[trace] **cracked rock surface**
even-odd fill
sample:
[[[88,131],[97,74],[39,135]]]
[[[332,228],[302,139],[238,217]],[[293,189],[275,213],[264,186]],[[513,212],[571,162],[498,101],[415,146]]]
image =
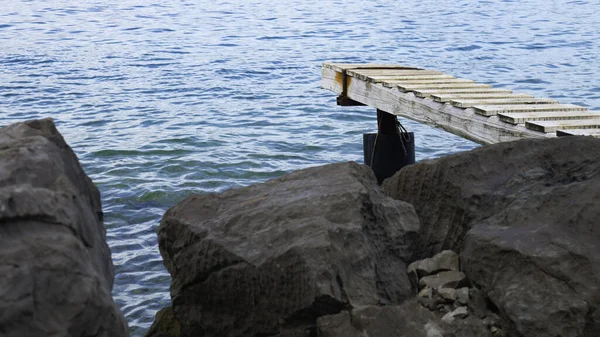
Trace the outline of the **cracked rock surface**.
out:
[[[172,276],[171,294],[172,304],[168,315],[161,313],[147,336],[308,336],[316,334],[316,320],[320,316],[337,314],[350,307],[370,305],[398,304],[412,296],[411,284],[408,278],[405,261],[412,259],[412,248],[418,240],[419,221],[411,205],[383,195],[371,170],[365,166],[350,162],[334,164],[300,170],[265,183],[226,191],[222,193],[190,196],[168,211],[163,218],[158,230],[160,250],[167,268]],[[160,326],[171,327],[168,332]]]
[[[0,335],[4,337],[45,336],[119,337],[128,335],[126,321],[111,297],[114,276],[110,251],[106,242],[99,192],[83,171],[76,156],[57,130],[51,119],[44,119],[12,124],[0,129]]]
[[[422,221],[422,238],[419,249],[425,257],[449,248],[460,253],[460,265],[470,282],[483,292],[484,297],[495,307],[503,319],[509,336],[544,337],[600,337],[600,158],[600,140],[592,137],[562,137],[553,139],[529,139],[486,146],[474,150],[408,166],[384,182],[383,188],[387,195],[412,204]]]

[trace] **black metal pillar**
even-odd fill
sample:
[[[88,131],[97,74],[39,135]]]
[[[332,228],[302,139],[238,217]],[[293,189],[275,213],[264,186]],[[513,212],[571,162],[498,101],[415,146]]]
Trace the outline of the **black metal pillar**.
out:
[[[393,175],[404,166],[415,163],[415,154],[414,133],[399,129],[399,124],[396,116],[381,110],[377,109],[377,116],[378,130],[377,134],[363,134],[364,162],[372,168],[380,185],[386,178]]]

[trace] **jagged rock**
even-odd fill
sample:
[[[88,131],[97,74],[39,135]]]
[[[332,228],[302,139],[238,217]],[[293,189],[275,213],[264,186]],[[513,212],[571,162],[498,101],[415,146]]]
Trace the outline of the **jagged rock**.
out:
[[[451,303],[457,300],[457,290],[452,288],[440,288],[437,290],[442,299],[443,299],[447,302]]]
[[[459,304],[463,305],[467,305],[469,301],[469,289],[468,287],[464,287],[456,290],[457,300]]]
[[[482,319],[482,322],[489,328],[496,327],[501,328],[502,326],[502,321],[500,317],[496,314],[491,312],[488,312],[485,317],[485,318]]]
[[[488,328],[476,317],[469,316],[461,319],[457,319],[446,328],[448,332],[444,337],[449,337],[453,336],[458,337],[492,337],[494,336]]]
[[[425,336],[428,337],[444,337],[444,332],[438,325],[433,322],[429,321],[425,326]]]
[[[453,323],[455,321],[454,317],[451,316],[452,313],[453,312],[449,311],[442,317],[442,321],[449,324]]]
[[[411,263],[408,268],[409,277],[413,278],[413,283],[416,284],[419,279],[425,276],[428,276],[443,271],[459,271],[459,255],[454,252],[449,250],[445,250],[437,254],[431,258],[428,258]]]
[[[128,335],[126,321],[111,297],[114,276],[110,251],[106,242],[106,233],[103,225],[100,193],[85,174],[73,152],[56,129],[51,119],[43,119],[13,124],[0,129],[0,335],[5,337],[42,336],[76,336],[119,337]]]
[[[487,316],[489,312],[488,308],[488,304],[487,304],[485,295],[483,291],[477,288],[469,288],[469,295],[468,308],[478,317],[483,319]]]
[[[362,332],[354,327],[351,322],[351,314],[345,310],[338,314],[323,316],[317,318],[318,334],[316,334],[320,337],[363,337]]]
[[[400,303],[413,295],[404,262],[413,259],[414,246],[418,240],[419,221],[411,205],[383,195],[370,168],[354,163],[340,163],[297,171],[265,183],[215,194],[193,195],[167,211],[158,229],[159,246],[165,265],[172,276],[171,292],[173,316],[180,324],[182,336],[260,336],[301,334],[316,327],[316,319],[321,316],[335,314],[351,306]]]
[[[156,337],[168,337],[181,336],[181,325],[178,320],[174,316],[172,308],[171,306],[159,310],[156,314],[156,324],[152,325],[151,329],[146,334]]]
[[[468,311],[467,307],[459,307],[454,310],[450,312],[449,312],[442,317],[442,321],[443,321],[447,323],[451,323],[455,321],[455,319],[463,319],[467,317],[468,315]]]
[[[503,316],[511,322],[510,328],[525,336],[550,336],[583,337],[600,335],[600,314],[597,310],[600,305],[600,252],[594,242],[588,237],[573,235],[576,230],[572,224],[569,230],[550,226],[535,226],[508,229],[503,225],[491,225],[494,220],[489,219],[487,224],[478,226],[469,231],[465,244],[464,259],[465,271],[469,273],[472,281],[480,285]],[[513,223],[518,220],[511,216]]]
[[[425,257],[444,249],[461,251],[461,267],[471,282],[481,288],[492,306],[508,324],[503,330],[509,335],[534,337],[543,336],[581,337],[600,336],[600,227],[597,222],[600,217],[600,139],[589,137],[562,137],[554,139],[531,139],[485,146],[475,150],[408,166],[384,182],[383,187],[387,194],[414,205],[421,219],[423,240],[420,249]]]
[[[449,311],[442,317],[442,321],[449,324],[453,323],[455,320],[456,319],[452,316],[452,312],[450,311]]]
[[[457,308],[451,313],[452,317],[463,319],[467,317],[468,315],[468,311],[467,307],[462,306]]]
[[[341,315],[327,316],[323,317],[318,320],[318,336],[345,337],[356,337],[371,336],[386,337],[409,336],[419,336],[425,329],[425,325],[430,322],[434,322],[438,319],[435,314],[423,308],[412,300],[398,306],[370,306],[353,309],[351,313],[346,313]]]
[[[419,287],[428,287],[436,289],[443,288],[458,288],[464,286],[466,283],[466,277],[464,273],[456,271],[447,271],[445,272],[441,272],[437,274],[424,277],[419,280]]]
[[[423,288],[418,294],[419,297],[428,298],[432,298],[433,296],[433,289],[431,288],[425,287],[427,288]]]
[[[370,306],[358,308],[335,315],[325,316],[318,319],[318,337],[362,337],[366,336],[389,337],[440,336],[481,337],[491,337],[492,333],[484,326],[480,320],[467,317],[466,319],[458,320],[449,324],[444,322],[439,315],[422,307],[414,300],[410,300],[400,305],[394,306]],[[456,315],[464,317],[461,313]]]
[[[434,298],[423,297],[419,297],[418,299],[418,303],[423,307],[429,309],[430,311],[434,311],[438,309],[439,302]]]

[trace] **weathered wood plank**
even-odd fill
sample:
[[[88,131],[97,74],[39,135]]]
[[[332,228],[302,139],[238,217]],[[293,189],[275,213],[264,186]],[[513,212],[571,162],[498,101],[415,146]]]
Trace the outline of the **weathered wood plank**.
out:
[[[494,94],[492,93],[501,94],[510,94],[513,92],[510,90],[503,89],[483,88],[459,88],[455,89],[423,89],[414,91],[415,96],[422,98],[426,98],[432,95],[453,94]]]
[[[327,66],[322,67],[322,86],[339,94],[346,99],[371,106],[375,108],[395,115],[407,117],[416,121],[435,126],[480,143],[494,143],[524,138],[555,137],[555,130],[582,129],[600,130],[600,112],[587,112],[587,108],[569,104],[558,104],[555,100],[534,98],[530,95],[513,94],[511,90],[493,88],[489,85],[470,82],[464,82],[447,74],[430,70],[418,70],[402,68],[376,68],[354,69],[343,63],[341,67]],[[386,87],[383,82],[391,82],[394,87]],[[430,98],[433,94],[436,101]]]
[[[513,105],[479,105],[473,106],[474,111],[480,115],[487,116],[493,116],[499,113],[535,112],[540,111],[586,111],[587,108],[575,105],[569,104],[517,104]]]
[[[495,92],[487,93],[476,93],[454,94],[432,94],[431,97],[434,101],[439,102],[448,102],[454,100],[462,99],[466,100],[489,99],[517,98],[515,99],[524,98],[530,99],[534,98],[533,96],[524,94],[515,94],[510,91],[507,93],[499,93]]]
[[[569,120],[547,121],[529,121],[525,122],[525,127],[528,129],[540,132],[549,133],[555,132],[559,129],[600,129],[600,119],[586,119],[584,120]]]
[[[371,68],[380,69],[420,69],[422,68],[393,64],[374,64],[376,63],[365,64],[343,63],[326,62],[322,64],[322,68],[328,68],[336,71],[341,72],[348,69],[373,69]]]
[[[322,88],[333,92],[338,94],[342,93],[344,89],[343,86],[343,74],[331,68],[323,66],[321,71],[322,75],[321,80],[321,86]],[[348,80],[352,80],[349,77]]]
[[[527,121],[546,121],[563,120],[586,119],[600,118],[600,113],[594,113],[587,111],[543,111],[539,112],[530,112],[508,113],[498,113],[498,116],[501,121],[513,124],[521,124]]]
[[[437,84],[470,83],[475,83],[475,81],[466,79],[454,78],[447,79],[420,79],[392,80],[388,80],[383,83],[396,84]]]
[[[475,89],[492,88],[490,85],[477,83],[458,83],[436,84],[403,84],[399,83],[395,86],[403,91],[429,90],[433,90],[438,89],[438,90],[451,89]]]
[[[414,75],[374,75],[368,76],[372,82],[377,82],[389,80],[417,80],[438,79],[453,79],[457,77],[449,75],[444,74],[438,75],[428,75],[416,74]]]
[[[346,70],[347,75],[358,78],[362,80],[368,81],[371,76],[391,75],[402,76],[411,76],[434,75],[446,75],[443,73],[438,71],[426,70],[397,69],[361,69],[359,70],[350,69]]]
[[[450,84],[464,84],[475,83],[474,81],[465,79],[460,79],[454,78],[456,79],[437,79],[415,80],[388,80],[380,81],[384,86],[389,87],[393,87],[397,85],[414,85],[445,84],[449,85]]]
[[[555,134],[559,137],[566,136],[591,136],[600,138],[600,129],[568,129],[564,130],[557,130]]]
[[[550,99],[527,98],[527,97],[522,98],[520,97],[512,97],[510,98],[497,98],[475,99],[456,99],[450,100],[450,104],[457,107],[466,108],[472,107],[478,105],[503,105],[526,104],[557,104],[558,101]]]
[[[395,115],[402,116],[425,124],[432,125],[479,143],[494,143],[513,140],[528,137],[546,137],[545,134],[526,129],[522,124],[515,126],[499,121],[497,117],[489,118],[475,114],[473,109],[462,109],[428,99],[417,98],[413,93],[405,93],[393,88],[387,88],[381,85],[352,79],[347,89],[347,96],[354,100]]]

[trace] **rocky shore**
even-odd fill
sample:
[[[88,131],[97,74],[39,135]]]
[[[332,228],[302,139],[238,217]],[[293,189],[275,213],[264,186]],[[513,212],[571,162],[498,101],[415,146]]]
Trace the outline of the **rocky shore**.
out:
[[[544,337],[600,337],[600,225],[600,139],[571,137],[556,139],[525,140],[482,147],[475,150],[408,166],[379,186],[370,168],[354,163],[339,163],[301,170],[264,183],[221,193],[191,196],[166,212],[158,229],[159,245],[165,264],[173,278],[171,289],[172,305],[160,312],[147,337],[212,336],[301,336],[338,337],[368,336],[481,337],[485,336]]]
[[[260,184],[218,193],[191,195],[167,211],[157,229],[159,248],[171,277],[171,305],[159,311],[147,337],[268,337],[400,337],[599,337],[600,327],[600,140],[588,137],[568,137],[503,143],[407,166],[379,186],[371,169],[351,161],[300,170]],[[127,324],[110,296],[114,274],[103,223],[99,193],[80,167],[78,160],[49,119],[14,124],[0,129],[0,336],[127,336]]]

